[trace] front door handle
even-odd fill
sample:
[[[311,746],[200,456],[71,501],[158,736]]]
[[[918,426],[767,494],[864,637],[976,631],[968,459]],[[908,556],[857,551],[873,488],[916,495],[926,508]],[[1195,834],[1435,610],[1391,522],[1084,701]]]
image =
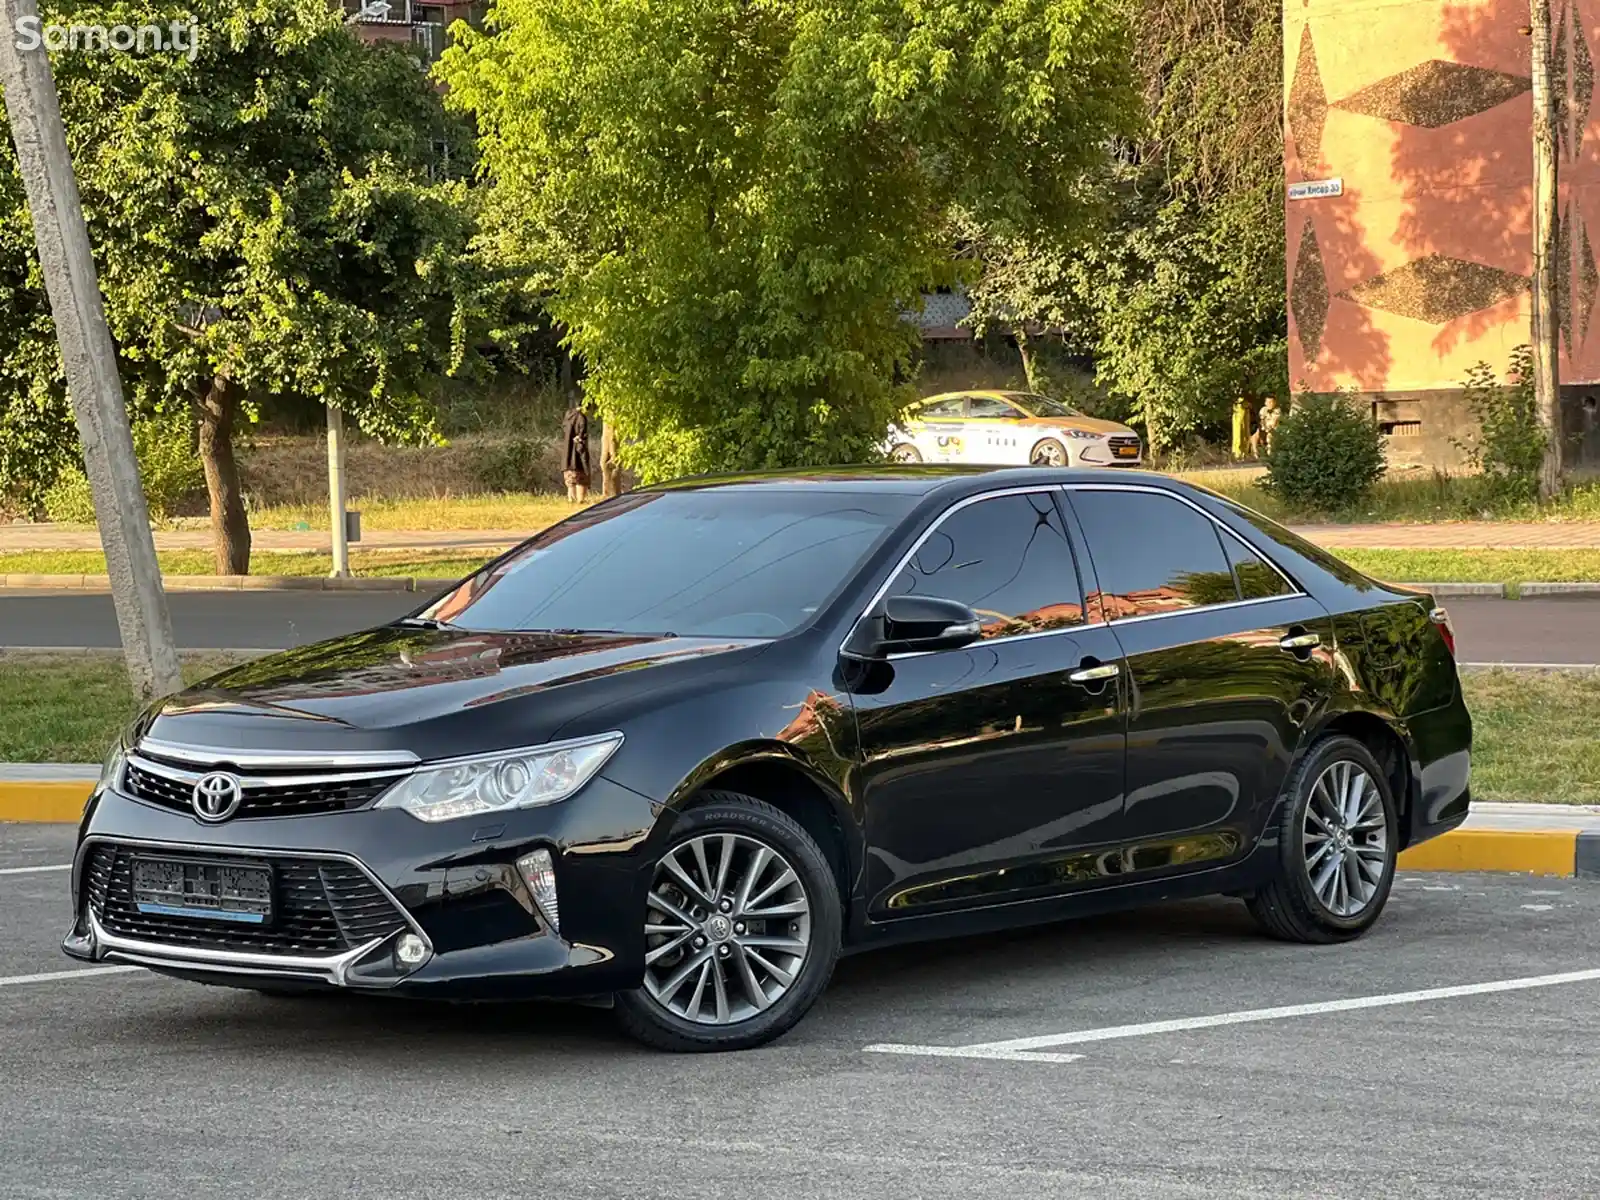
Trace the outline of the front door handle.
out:
[[[1071,673],[1068,677],[1071,682],[1079,684],[1086,684],[1113,678],[1120,672],[1119,664],[1111,663],[1081,668]]]
[[[1292,652],[1306,650],[1320,645],[1320,636],[1316,633],[1310,632],[1296,635],[1284,636],[1279,642],[1280,648]]]

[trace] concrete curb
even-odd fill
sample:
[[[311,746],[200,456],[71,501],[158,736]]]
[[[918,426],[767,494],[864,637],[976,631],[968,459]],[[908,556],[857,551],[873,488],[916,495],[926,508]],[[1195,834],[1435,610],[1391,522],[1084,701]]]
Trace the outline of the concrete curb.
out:
[[[1403,587],[1426,591],[1438,598],[1455,597],[1483,597],[1506,598],[1509,584],[1498,583],[1435,582],[1408,582],[1397,585]]]
[[[1554,877],[1600,878],[1600,829],[1579,829],[1575,820],[1573,828],[1462,828],[1409,849],[1399,856],[1398,870],[1424,872],[1511,872]],[[0,767],[9,778],[0,779],[0,822],[78,823],[99,769],[74,765],[18,765]],[[1591,817],[1591,810],[1575,809],[1574,817]],[[1527,806],[1542,810],[1533,819],[1540,819],[1549,806]],[[1496,806],[1504,811],[1522,806]]]
[[[293,591],[426,592],[442,590],[460,581],[456,578],[371,576],[340,578],[313,576],[210,576],[170,575],[163,578],[163,585],[168,592],[215,591]],[[107,575],[14,575],[0,575],[0,590],[27,590],[108,592],[111,588]]]
[[[1600,596],[1600,582],[1524,582],[1519,585],[1519,593],[1522,598],[1541,596]]]

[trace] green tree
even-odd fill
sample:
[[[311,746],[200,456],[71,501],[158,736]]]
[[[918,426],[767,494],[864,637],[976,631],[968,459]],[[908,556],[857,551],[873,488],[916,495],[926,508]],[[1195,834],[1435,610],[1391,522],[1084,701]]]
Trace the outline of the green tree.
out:
[[[440,65],[451,101],[475,115],[495,198],[491,209],[495,242],[551,287],[550,308],[588,365],[587,392],[624,440],[627,461],[648,480],[682,472],[851,460],[868,454],[908,395],[904,383],[916,337],[902,315],[928,287],[950,281],[957,273],[946,232],[951,214],[962,210],[1002,235],[1080,223],[1083,173],[1134,112],[1121,14],[1098,0],[716,0],[499,0],[482,34],[463,29]]]
[[[470,170],[468,130],[448,113],[409,47],[362,45],[324,0],[196,0],[183,4],[56,5],[44,20],[109,26],[196,19],[198,52],[61,53],[52,60],[111,327],[133,404],[143,411],[193,413],[208,488],[219,572],[248,571],[250,535],[233,449],[235,427],[263,397],[292,398],[339,406],[361,429],[390,440],[436,437],[420,388],[426,375],[461,363],[482,280],[468,253],[474,223],[466,184],[442,168],[448,161]],[[31,254],[31,229],[9,141],[0,152],[0,311],[22,316],[0,324],[0,431],[22,430],[27,447],[0,459],[10,474],[58,461],[67,417],[61,375]]]
[[[1124,0],[1134,32],[1134,59],[1147,119],[1140,136],[1117,146],[1100,181],[1110,216],[1103,235],[1067,256],[1048,242],[1024,248],[1034,276],[1065,276],[1066,284],[1047,286],[1033,314],[1058,319],[1096,358],[1100,384],[1127,400],[1157,450],[1177,445],[1185,435],[1222,423],[1236,395],[1287,394],[1282,191],[1282,34],[1278,0]]]

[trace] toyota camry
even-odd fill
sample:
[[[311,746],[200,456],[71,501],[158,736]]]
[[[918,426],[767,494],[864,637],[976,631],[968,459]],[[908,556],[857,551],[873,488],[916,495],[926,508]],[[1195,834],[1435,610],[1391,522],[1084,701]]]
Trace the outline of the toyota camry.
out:
[[[287,994],[330,989],[453,999],[564,997],[611,1005],[633,1036],[674,1051],[758,1046],[790,1029],[823,993],[838,956],[875,946],[1045,922],[1147,902],[1220,893],[1240,897],[1269,935],[1304,943],[1343,943],[1379,919],[1401,849],[1457,826],[1468,814],[1470,722],[1459,690],[1449,616],[1428,595],[1373,581],[1253,511],[1160,475],[1041,468],[986,471],[915,465],[699,479],[627,493],[554,525],[395,623],[247,662],[147,708],[111,750],[84,813],[71,881],[75,916],[63,949],[77,959],[131,963],[194,981]]]

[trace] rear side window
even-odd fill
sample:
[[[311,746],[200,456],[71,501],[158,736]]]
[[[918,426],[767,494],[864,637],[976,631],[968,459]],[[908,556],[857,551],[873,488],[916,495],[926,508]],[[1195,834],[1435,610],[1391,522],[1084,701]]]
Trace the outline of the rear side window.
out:
[[[960,601],[980,614],[985,638],[1044,631],[1081,624],[1084,619],[1083,599],[1066,533],[1051,496],[1045,492],[988,498],[956,510],[936,527],[892,584],[888,595],[916,594]]]
[[[1269,598],[1293,594],[1293,590],[1281,574],[1241,541],[1229,534],[1223,533],[1221,539],[1232,566],[1240,597],[1245,600]]]
[[[963,414],[964,401],[958,397],[938,402],[925,406],[916,412],[915,416],[921,419],[949,419],[960,418]]]
[[[1101,599],[1109,620],[1233,602],[1239,598],[1232,570],[1212,521],[1174,498],[1147,492],[1073,489],[1070,501],[1082,524],[1099,583]]]

